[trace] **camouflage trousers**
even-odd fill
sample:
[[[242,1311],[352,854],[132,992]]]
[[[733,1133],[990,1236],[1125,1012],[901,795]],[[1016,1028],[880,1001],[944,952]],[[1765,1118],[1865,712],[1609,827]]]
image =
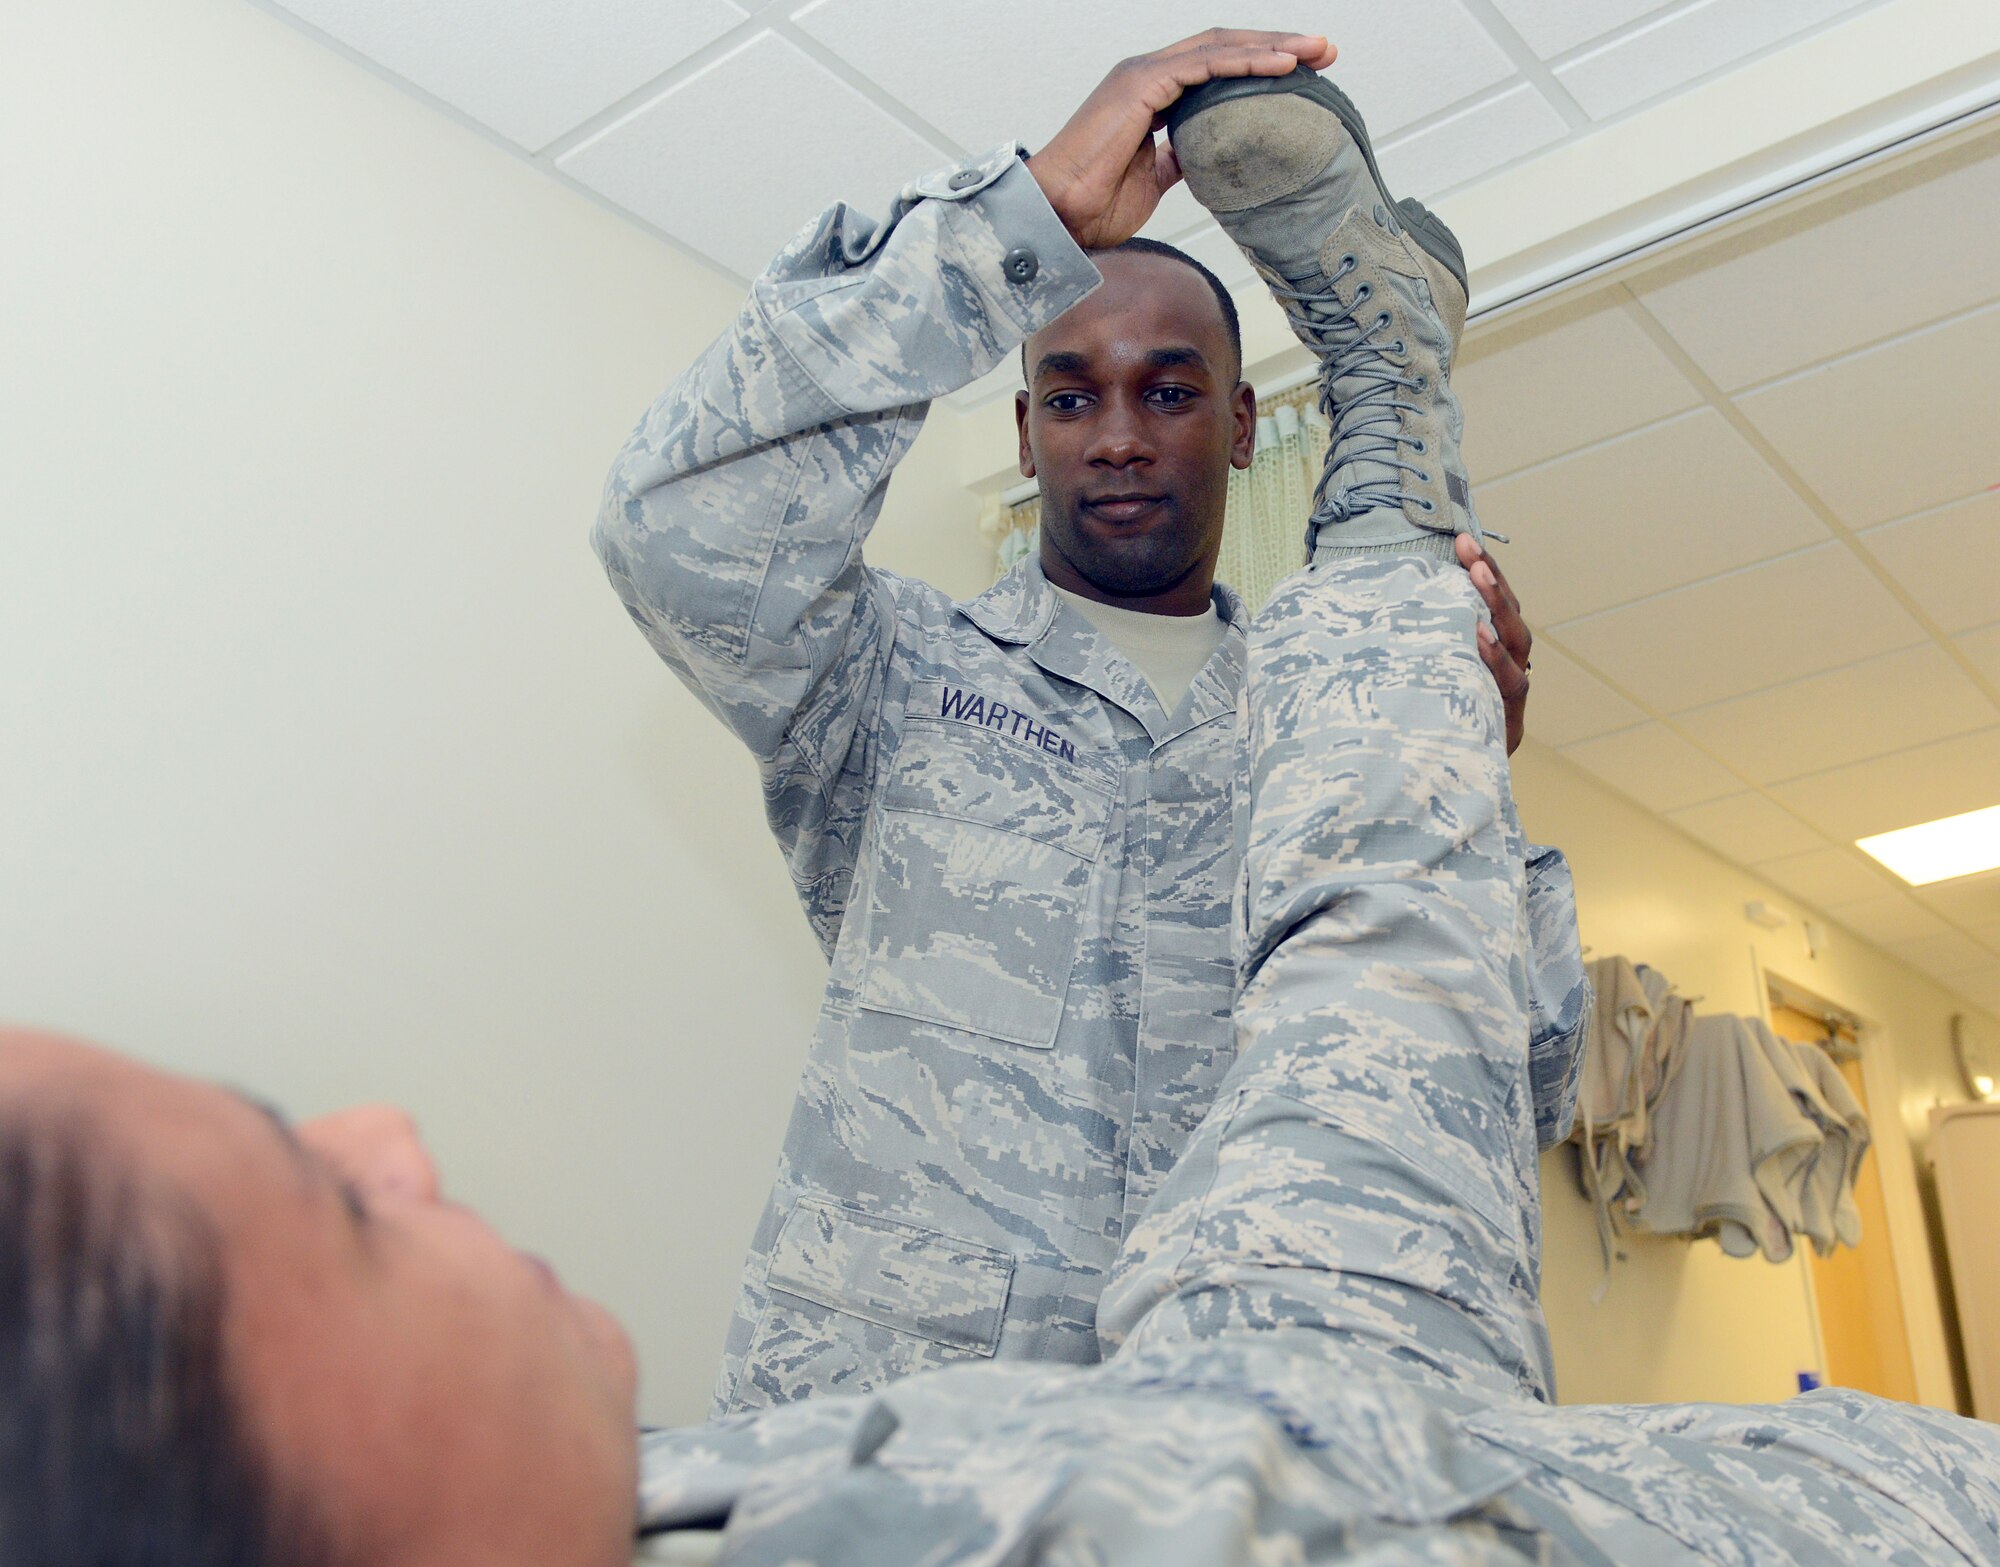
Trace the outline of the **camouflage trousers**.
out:
[[[1318,566],[1283,585],[1252,626],[1241,748],[1248,812],[1239,917],[1238,1055],[1210,1113],[1123,1251],[1098,1311],[1107,1362],[1087,1369],[1011,1364],[946,1368],[859,1398],[828,1398],[648,1440],[644,1514],[657,1524],[727,1514],[723,1561],[1185,1564],[1229,1562],[1990,1563],[2000,1559],[2000,1439],[1973,1422],[1836,1391],[1773,1406],[1552,1407],[1548,1345],[1537,1301],[1539,1195],[1527,1059],[1524,845],[1511,800],[1498,695],[1475,650],[1478,604],[1462,570],[1410,554]]]

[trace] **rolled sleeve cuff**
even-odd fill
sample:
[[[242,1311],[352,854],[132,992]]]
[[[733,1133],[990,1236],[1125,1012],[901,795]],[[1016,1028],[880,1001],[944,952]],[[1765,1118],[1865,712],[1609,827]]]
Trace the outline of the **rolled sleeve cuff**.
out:
[[[1052,322],[1095,289],[1102,275],[1063,224],[1015,148],[957,171],[980,177],[947,197],[963,203],[959,220],[951,226],[965,263],[993,310],[1013,323],[1022,339]],[[954,174],[941,176],[947,188]]]

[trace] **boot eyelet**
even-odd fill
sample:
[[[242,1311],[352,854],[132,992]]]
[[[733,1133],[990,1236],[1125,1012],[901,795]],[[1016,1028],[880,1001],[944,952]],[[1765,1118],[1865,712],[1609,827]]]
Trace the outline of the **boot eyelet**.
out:
[[[1427,376],[1419,376],[1416,381],[1414,390],[1421,392],[1427,389]]]
[[[1359,303],[1371,297],[1372,293],[1372,285],[1364,282],[1356,289],[1355,303]]]
[[[1424,439],[1419,438],[1411,443],[1413,451],[1418,454],[1424,454],[1427,450],[1427,445]]]
[[[1404,340],[1398,339],[1391,345],[1390,352],[1399,355],[1405,354],[1407,350]]]
[[[1427,513],[1431,513],[1435,512],[1436,508],[1433,502],[1426,500],[1419,500],[1420,508]]]
[[[1416,476],[1420,482],[1427,483],[1431,482],[1431,476],[1426,472],[1419,472]]]

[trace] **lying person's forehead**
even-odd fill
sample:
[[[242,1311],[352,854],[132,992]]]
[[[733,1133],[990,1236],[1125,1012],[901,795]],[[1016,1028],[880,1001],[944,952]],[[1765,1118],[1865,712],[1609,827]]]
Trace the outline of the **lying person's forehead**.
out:
[[[131,1071],[144,1070],[137,1064],[99,1047],[60,1035],[22,1028],[0,1027],[0,1101],[36,1093],[109,1087]]]
[[[176,1180],[198,1168],[231,1164],[260,1136],[268,1136],[274,1155],[282,1150],[282,1140],[259,1125],[265,1117],[256,1100],[204,1080],[165,1071],[127,1055],[59,1035],[19,1029],[0,1029],[0,1112],[28,1126],[61,1124],[72,1134],[86,1135],[121,1168],[172,1174]]]

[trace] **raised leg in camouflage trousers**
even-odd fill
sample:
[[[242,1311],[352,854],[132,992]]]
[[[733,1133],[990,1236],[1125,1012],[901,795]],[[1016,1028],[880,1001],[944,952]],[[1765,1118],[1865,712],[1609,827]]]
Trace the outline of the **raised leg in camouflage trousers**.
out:
[[[1475,649],[1479,602],[1462,571],[1431,557],[1375,554],[1331,562],[1290,578],[1254,620],[1241,735],[1249,830],[1244,865],[1237,1059],[1205,1123],[1125,1250],[1099,1316],[1102,1335],[1131,1347],[1162,1335],[1209,1337],[1278,1327],[1314,1329],[1420,1383],[1547,1397],[1552,1372],[1538,1303],[1539,1199],[1526,1049],[1523,841],[1508,786],[1500,701]]]

